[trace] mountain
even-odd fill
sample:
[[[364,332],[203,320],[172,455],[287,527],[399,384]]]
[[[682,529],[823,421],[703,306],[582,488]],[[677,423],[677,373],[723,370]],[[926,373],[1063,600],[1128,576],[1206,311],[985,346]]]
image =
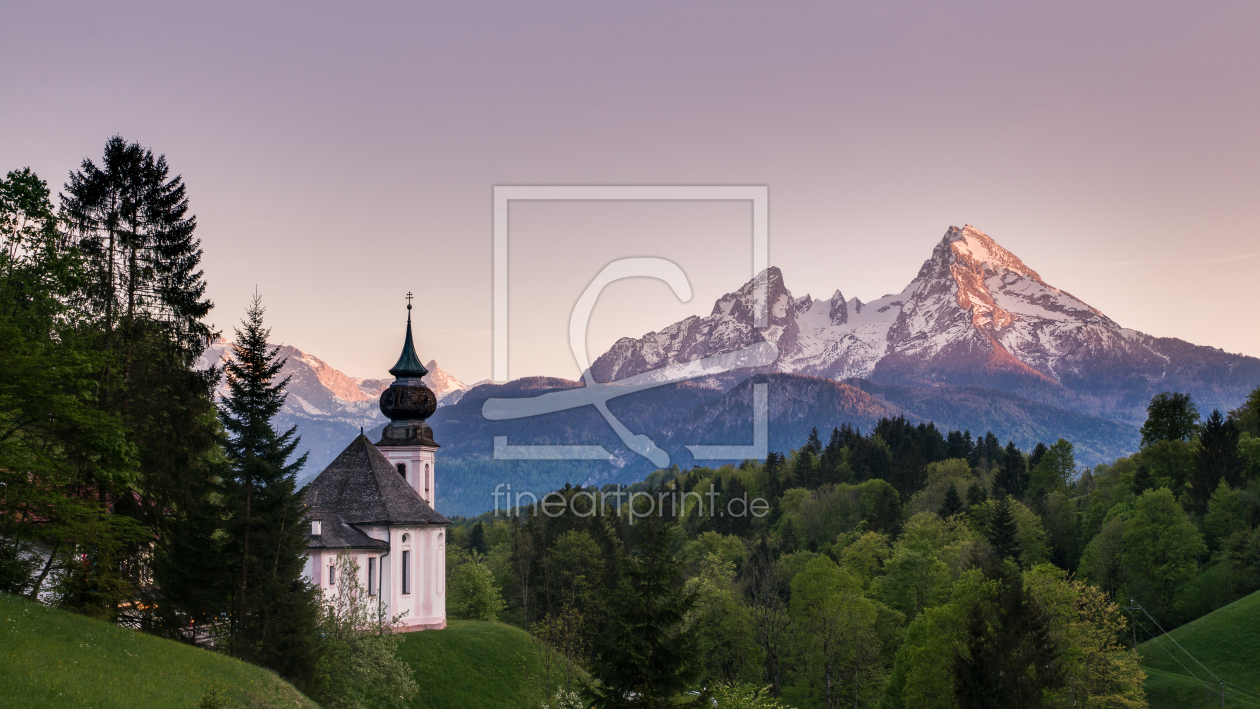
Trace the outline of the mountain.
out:
[[[299,477],[300,483],[312,478],[334,459],[361,428],[370,429],[384,425],[388,421],[379,410],[379,395],[393,379],[367,379],[348,376],[317,357],[291,346],[281,344],[277,355],[286,361],[279,376],[289,378],[288,397],[276,420],[276,427],[283,430],[296,425],[302,440],[299,451],[309,451],[309,458]],[[469,387],[440,368],[434,360],[425,367],[430,371],[423,379],[438,397],[439,407],[458,401]],[[230,355],[232,342],[222,338],[208,347],[198,364],[198,368],[204,369]],[[225,381],[218,388],[222,396],[227,389]]]
[[[835,292],[825,300],[791,294],[779,269],[771,268],[716,301],[708,316],[694,316],[638,338],[622,338],[592,364],[591,372],[600,383],[618,381],[665,367],[738,350],[765,341],[775,343],[779,356],[771,365],[663,385],[609,400],[608,409],[635,435],[646,435],[680,467],[695,466],[688,445],[748,445],[752,439],[752,384],[768,382],[770,450],[785,451],[801,446],[810,429],[850,424],[868,432],[881,417],[902,417],[914,424],[933,422],[939,430],[989,431],[1024,450],[1065,437],[1075,444],[1078,465],[1093,465],[1136,451],[1147,402],[1155,392],[1170,390],[1190,393],[1203,411],[1233,409],[1260,381],[1260,359],[1126,329],[1073,295],[1056,288],[988,236],[969,225],[950,228],[903,290],[868,303]],[[439,397],[439,407],[429,422],[440,445],[438,505],[443,514],[472,515],[490,509],[496,484],[543,494],[568,482],[587,485],[639,481],[656,466],[628,449],[592,405],[518,420],[486,420],[482,408],[488,398],[520,398],[583,387],[581,382],[535,376],[501,384],[462,384],[430,361],[426,381]],[[296,425],[311,456],[301,479],[313,478],[361,428],[377,437],[385,422],[376,400],[390,380],[354,378],[295,348],[283,347],[290,396],[279,418],[282,426]],[[612,461],[494,460],[493,441],[504,435],[509,445],[602,445]],[[769,294],[768,327],[755,328],[753,288],[764,284]],[[229,345],[223,341],[208,350],[203,366],[219,358]]]
[[[732,351],[766,339],[776,344],[781,355],[769,370],[838,379],[863,378],[882,384],[980,386],[1020,394],[1033,400],[1131,424],[1141,424],[1151,395],[1163,390],[1190,392],[1204,411],[1234,406],[1260,379],[1260,360],[1170,338],[1157,338],[1123,327],[1080,299],[1045,282],[1036,272],[985,234],[969,225],[950,228],[911,282],[899,292],[868,303],[844,298],[839,289],[829,299],[793,298],[778,268],[770,268],[738,291],[719,298],[708,318],[692,317],[636,339],[623,338],[592,364],[592,373],[599,381],[613,381],[671,364]],[[771,327],[764,330],[753,329],[753,285],[768,280]]]

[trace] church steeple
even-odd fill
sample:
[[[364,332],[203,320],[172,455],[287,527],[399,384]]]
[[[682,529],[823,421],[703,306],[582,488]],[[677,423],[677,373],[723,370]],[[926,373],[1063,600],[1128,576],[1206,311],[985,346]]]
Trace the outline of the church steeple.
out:
[[[406,336],[403,349],[398,361],[389,371],[396,379],[380,396],[380,410],[391,420],[382,433],[382,439],[376,446],[437,446],[432,437],[432,431],[424,421],[436,411],[436,396],[425,384],[422,379],[428,372],[417,356],[413,342],[410,317],[411,303],[407,302],[408,318]],[[407,296],[409,302],[413,296],[410,291]]]
[[[402,352],[397,362],[388,372],[396,378],[419,378],[427,375],[428,371],[421,362],[415,350],[413,342],[411,323],[411,312],[412,306],[410,301],[413,296],[409,291],[406,296],[408,300],[407,309],[407,326],[405,340]]]

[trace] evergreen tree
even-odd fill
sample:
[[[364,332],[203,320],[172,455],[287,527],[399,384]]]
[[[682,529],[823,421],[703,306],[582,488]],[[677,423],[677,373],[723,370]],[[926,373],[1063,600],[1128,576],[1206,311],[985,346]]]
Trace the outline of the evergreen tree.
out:
[[[948,518],[963,511],[963,503],[955,485],[952,482],[946,492],[944,500],[938,514],[943,518]]]
[[[1194,456],[1194,467],[1189,478],[1187,495],[1194,511],[1200,514],[1206,512],[1208,502],[1220,482],[1224,481],[1231,487],[1238,487],[1241,483],[1246,463],[1238,449],[1239,432],[1234,422],[1224,417],[1215,409],[1205,422],[1200,437],[1200,445]]]
[[[468,550],[483,556],[487,553],[484,526],[482,522],[478,521],[472,527],[469,533],[468,540]]]
[[[765,494],[771,501],[781,496],[783,490],[782,471],[783,457],[781,454],[771,451],[767,455],[764,467],[766,478]]]
[[[94,478],[86,488],[102,501],[110,498],[122,502],[113,512],[142,521],[156,541],[152,561],[155,580],[166,596],[159,601],[130,604],[131,608],[198,614],[202,601],[179,595],[187,589],[207,589],[204,545],[215,520],[199,519],[214,496],[216,423],[213,393],[221,372],[215,367],[197,371],[196,363],[214,332],[203,320],[213,305],[205,297],[206,283],[199,267],[201,252],[185,188],[179,175],[172,178],[165,157],[116,136],[107,141],[100,166],[86,158],[78,171],[72,172],[62,194],[60,220],[68,231],[64,240],[83,258],[84,276],[74,298],[85,308],[84,329],[94,332],[94,347],[104,360],[92,388],[102,408],[117,416],[129,429],[129,442],[138,452],[139,479]],[[142,545],[125,565],[136,570],[147,565],[148,545]],[[152,627],[153,617],[137,618],[143,627]],[[180,619],[169,615],[165,621],[184,627]]]
[[[965,440],[962,431],[954,430],[947,435],[945,454],[947,458],[954,459],[969,459],[972,453],[969,433]]]
[[[1047,614],[1028,592],[1018,571],[1008,566],[1000,572],[997,597],[992,604],[976,602],[967,617],[967,637],[965,649],[955,655],[953,667],[955,698],[960,709],[1006,709],[1010,707],[1029,709],[1046,706],[1045,692],[1061,686],[1064,681],[1064,671],[1059,660],[1061,654],[1051,635]]]
[[[816,427],[813,427],[808,436],[805,448],[815,456],[821,455],[822,450],[822,445],[818,431]]]
[[[818,460],[809,445],[798,451],[792,475],[795,486],[810,489],[818,488]]]
[[[1037,466],[1049,449],[1044,442],[1038,442],[1029,456],[1028,465],[1031,468]]]
[[[998,497],[992,511],[988,524],[988,539],[998,558],[1019,563],[1021,552],[1018,537],[1018,530],[1008,496],[1003,495]]]
[[[652,515],[644,523],[637,551],[622,566],[621,578],[610,600],[606,628],[596,637],[589,669],[594,682],[585,686],[584,691],[593,706],[610,709],[625,707],[665,708],[674,706],[676,699],[689,689],[698,672],[694,631],[683,628],[683,622],[693,603],[691,596],[684,594],[681,569],[673,554],[674,528]]]
[[[241,329],[237,329],[232,359],[225,366],[229,391],[222,404],[221,421],[228,435],[224,446],[230,466],[223,497],[228,516],[226,550],[228,577],[234,588],[233,633],[230,646],[234,654],[274,670],[303,687],[313,680],[317,646],[318,590],[302,579],[305,560],[304,506],[294,480],[306,459],[306,454],[289,463],[299,443],[295,428],[279,434],[272,424],[284,402],[288,378],[274,382],[285,362],[267,342],[270,331],[263,326],[264,308],[256,295]]]
[[[967,505],[971,507],[982,504],[987,501],[988,497],[987,493],[982,485],[978,481],[974,481],[969,485],[966,496],[967,500]]]
[[[820,483],[825,484],[835,484],[847,482],[847,476],[844,471],[844,454],[845,448],[843,435],[839,429],[833,427],[828,443],[823,450],[819,465],[820,473]]]
[[[1175,392],[1163,392],[1154,396],[1148,406],[1148,418],[1141,428],[1142,439],[1141,444],[1144,448],[1160,440],[1190,440],[1198,428],[1199,414],[1197,407],[1189,395]]]
[[[994,486],[1000,488],[1007,493],[1016,497],[1022,497],[1026,490],[1029,477],[1028,469],[1022,454],[1011,440],[1000,456],[1000,466],[993,480]]]

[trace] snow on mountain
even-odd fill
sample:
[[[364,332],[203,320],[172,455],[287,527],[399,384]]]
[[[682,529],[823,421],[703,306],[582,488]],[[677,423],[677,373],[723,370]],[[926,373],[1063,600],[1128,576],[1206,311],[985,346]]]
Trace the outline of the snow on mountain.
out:
[[[1078,298],[1045,282],[1037,273],[983,232],[969,225],[950,228],[906,288],[868,303],[844,298],[839,289],[827,300],[791,296],[779,269],[772,267],[757,277],[770,279],[771,328],[752,328],[752,282],[718,300],[708,318],[692,317],[638,339],[623,338],[591,366],[600,381],[618,380],[651,369],[735,350],[765,338],[779,346],[780,356],[770,370],[836,379],[864,378],[885,383],[922,386],[936,384],[979,385],[1023,393],[1038,399],[1119,420],[1140,422],[1151,393],[1168,389],[1192,392],[1205,407],[1235,404],[1236,395],[1260,381],[1260,360],[1166,338],[1155,338],[1124,328]]]

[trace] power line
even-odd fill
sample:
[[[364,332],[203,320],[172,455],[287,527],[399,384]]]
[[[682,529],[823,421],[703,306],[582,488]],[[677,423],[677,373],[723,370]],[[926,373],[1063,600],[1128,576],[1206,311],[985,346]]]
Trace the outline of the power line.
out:
[[[1245,687],[1225,680],[1211,670],[1175,640],[1149,613],[1144,607],[1136,604],[1130,598],[1130,612],[1135,608],[1140,609],[1149,620],[1179,649],[1220,684],[1219,692],[1223,703],[1225,695],[1224,691],[1226,687],[1251,699],[1260,700],[1260,693]],[[1213,688],[1188,669],[1181,661],[1159,642],[1159,638],[1143,625],[1142,627],[1156,644],[1178,663],[1189,675],[1202,684],[1211,692]],[[1235,701],[1254,706],[1260,706],[1260,704],[1243,700],[1233,695],[1228,695],[1234,697]]]

